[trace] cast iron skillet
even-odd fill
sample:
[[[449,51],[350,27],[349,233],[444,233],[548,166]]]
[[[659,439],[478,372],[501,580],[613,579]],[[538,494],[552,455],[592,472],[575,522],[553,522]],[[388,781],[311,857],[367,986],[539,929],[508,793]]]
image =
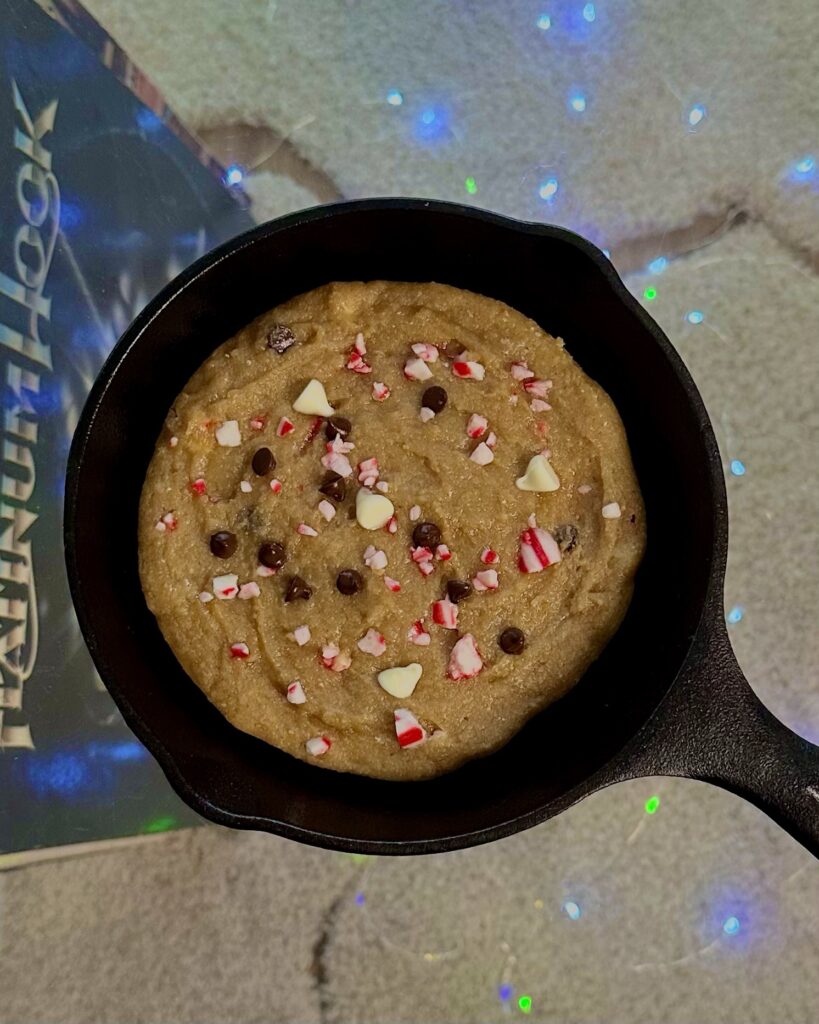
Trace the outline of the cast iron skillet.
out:
[[[609,262],[592,244],[560,228],[523,223],[449,203],[379,198],[307,210],[258,227],[209,253],[185,271],[145,308],[116,345],[89,396],[69,454],[64,536],[68,571],[81,628],[98,669],[129,725],[157,759],[180,796],[205,817],[228,826],[269,831],[318,846],[377,854],[412,854],[449,850],[490,841],[538,823],[613,782],[646,775],[674,775],[709,781],[746,797],[819,856],[819,749],[789,731],[760,704],[736,663],[724,626],[723,587],[728,525],[721,458],[705,409],[687,370],[661,330],[629,295]],[[212,707],[175,661],[144,601],[137,572],[137,507],[144,474],[163,420],[177,393],[210,352],[258,314],[303,291],[333,280],[382,279],[446,282],[503,300],[565,340],[572,355],[612,396],[625,422],[647,510],[649,544],[628,615],[604,653],[567,697],[534,718],[503,750],[436,780],[404,784],[366,779],[308,766],[235,729]]]

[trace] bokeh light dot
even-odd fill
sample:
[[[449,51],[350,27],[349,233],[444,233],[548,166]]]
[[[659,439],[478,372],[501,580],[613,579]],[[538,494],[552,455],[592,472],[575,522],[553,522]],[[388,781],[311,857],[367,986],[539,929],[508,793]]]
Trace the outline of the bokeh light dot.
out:
[[[512,986],[508,984],[501,984],[498,988],[498,995],[501,1002],[507,1002],[511,999],[513,992]]]
[[[467,176],[464,182],[465,189],[468,194],[473,195],[477,193],[477,186],[476,179],[472,176]]]
[[[589,2],[585,4],[582,10],[582,15],[585,21],[591,23],[595,21],[596,17],[596,9],[594,3]]]
[[[746,471],[745,463],[738,459],[733,459],[730,464],[730,470],[733,475],[739,477],[745,475]]]
[[[420,118],[421,122],[425,125],[431,125],[435,120],[435,111],[431,109],[427,109],[422,112]]]
[[[541,14],[536,23],[537,27],[542,31],[548,31],[551,26],[551,19],[549,15],[544,13],[545,14]]]
[[[667,257],[661,256],[653,260],[648,265],[648,272],[655,274],[660,274],[665,270],[668,264]]]
[[[647,814],[652,815],[656,813],[660,805],[660,797],[657,795],[653,795],[645,802],[645,810]]]
[[[563,903],[562,908],[568,918],[572,921],[577,921],[581,916],[581,907],[574,901],[568,900]]]
[[[686,120],[690,128],[696,128],[700,126],[707,116],[707,108],[702,103],[695,103],[688,111]]]
[[[650,286],[645,289],[643,294],[644,298],[647,302],[651,302],[655,300],[657,296],[657,290],[652,286]]]
[[[224,179],[228,185],[236,185],[242,182],[245,175],[244,169],[240,166],[236,164],[230,166],[225,170]]]
[[[355,903],[359,906],[363,906],[365,902],[365,897],[364,893],[360,891],[356,893],[355,899]]]
[[[389,105],[397,107],[403,105],[403,95],[398,89],[390,89],[386,95],[386,100]]]
[[[518,1003],[519,1009],[525,1014],[530,1014],[532,1007],[532,1000],[530,996],[526,995],[523,995],[519,998]]]
[[[550,203],[555,197],[559,190],[559,183],[556,178],[552,177],[545,180],[540,184],[538,192],[541,199]]]
[[[581,93],[572,93],[569,98],[569,106],[572,111],[579,113],[585,112],[587,104],[586,97]]]
[[[815,169],[816,165],[815,158],[811,155],[806,155],[798,160],[795,164],[795,171],[801,175],[807,175],[812,173]]]
[[[686,315],[687,322],[693,325],[698,325],[702,323],[704,319],[704,315],[702,311],[698,310],[691,310]]]
[[[726,615],[726,619],[729,624],[736,624],[743,620],[744,612],[744,608],[740,605],[734,605]]]
[[[738,918],[732,915],[727,918],[723,924],[723,932],[727,935],[732,936],[737,934],[740,929],[740,922]]]

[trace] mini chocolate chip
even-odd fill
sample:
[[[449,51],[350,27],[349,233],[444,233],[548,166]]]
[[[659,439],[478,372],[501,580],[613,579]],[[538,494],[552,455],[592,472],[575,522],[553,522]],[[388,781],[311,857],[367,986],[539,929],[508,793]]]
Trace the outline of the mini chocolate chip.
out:
[[[213,533],[210,539],[210,550],[217,557],[225,559],[233,555],[237,547],[237,539],[234,533],[226,531],[220,531]]]
[[[526,644],[525,635],[521,630],[515,627],[508,627],[501,632],[498,641],[499,645],[504,652],[511,655],[516,655],[521,654]]]
[[[312,589],[301,576],[295,575],[289,578],[284,600],[287,603],[300,599],[308,600],[312,595]]]
[[[340,502],[344,500],[346,493],[346,480],[338,474],[332,471],[328,471],[325,476],[324,480],[319,488],[319,492],[335,501]]]
[[[629,522],[632,524],[636,523],[636,514],[632,514],[629,518]]]
[[[291,329],[285,325],[277,324],[268,329],[266,339],[266,346],[278,354],[282,354],[294,344],[296,340],[295,336]]]
[[[462,580],[454,579],[447,582],[446,588],[448,597],[450,601],[456,604],[470,596],[473,592],[473,584],[468,580]]]
[[[344,417],[338,416],[332,416],[325,422],[325,435],[328,441],[332,441],[339,435],[343,441],[349,435],[352,429],[352,425],[350,421]]]
[[[441,541],[441,534],[440,530],[436,524],[429,522],[423,522],[416,525],[413,531],[412,536],[413,544],[417,547],[426,547],[433,550]]]
[[[425,389],[422,396],[422,407],[427,408],[437,414],[441,412],[446,406],[448,399],[448,395],[445,389],[437,385],[433,385]]]
[[[286,560],[286,555],[284,545],[276,541],[264,542],[260,547],[258,553],[258,559],[261,564],[269,568],[278,570],[283,566]]]
[[[276,460],[270,449],[266,447],[261,447],[255,452],[251,463],[254,473],[259,476],[265,476],[276,467]]]
[[[554,538],[563,554],[569,554],[575,547],[578,540],[578,531],[576,526],[572,524],[563,524],[555,528],[553,534]]]
[[[352,595],[363,589],[364,583],[363,577],[357,570],[351,569],[345,569],[338,573],[336,581],[336,586],[340,593],[346,596]]]
[[[454,360],[463,354],[467,349],[461,343],[454,339],[450,339],[444,346],[442,352],[447,359]]]

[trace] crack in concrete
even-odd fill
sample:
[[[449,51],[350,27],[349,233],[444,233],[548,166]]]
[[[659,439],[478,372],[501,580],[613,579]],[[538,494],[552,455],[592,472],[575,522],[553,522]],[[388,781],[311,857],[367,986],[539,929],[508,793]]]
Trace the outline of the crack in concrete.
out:
[[[339,893],[327,908],[321,918],[319,935],[313,945],[310,971],[315,980],[315,987],[319,1002],[319,1018],[322,1024],[329,1024],[333,1000],[329,989],[330,973],[328,968],[327,957],[333,938],[339,915],[344,905],[350,901],[352,894],[359,886],[363,873],[363,868],[347,881]]]

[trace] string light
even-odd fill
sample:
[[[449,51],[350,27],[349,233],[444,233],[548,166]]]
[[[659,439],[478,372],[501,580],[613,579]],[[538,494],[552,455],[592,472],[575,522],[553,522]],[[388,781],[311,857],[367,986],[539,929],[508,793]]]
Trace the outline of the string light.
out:
[[[549,15],[544,13],[545,14],[541,14],[536,23],[537,27],[542,31],[548,31],[551,26],[551,19]]]
[[[689,130],[697,130],[700,126],[707,116],[708,111],[705,105],[701,103],[696,103],[688,109],[685,119],[688,126]]]
[[[390,105],[396,107],[403,105],[403,95],[398,89],[390,89],[386,95],[386,102]]]
[[[815,158],[811,155],[806,155],[797,161],[794,166],[794,169],[797,175],[802,176],[808,176],[814,172],[816,165]]]
[[[644,807],[646,814],[653,815],[659,809],[660,803],[660,797],[657,795],[652,795],[646,802]]]
[[[663,255],[653,260],[648,264],[648,271],[653,274],[660,274],[665,270],[668,264],[668,260]]]
[[[591,23],[595,21],[596,17],[596,9],[594,3],[589,2],[585,4],[582,10],[582,15],[585,21]]]
[[[729,624],[736,624],[740,622],[744,615],[744,608],[739,605],[734,605],[726,615],[726,619]]]
[[[538,192],[541,199],[548,202],[553,201],[559,190],[559,183],[556,177],[550,177],[542,182],[539,187]]]
[[[686,314],[685,318],[689,324],[698,325],[702,323],[704,319],[704,315],[702,311],[696,310],[691,310]]]
[[[578,113],[582,113],[586,111],[587,101],[585,96],[581,93],[574,93],[569,96],[568,105],[571,110]]]
[[[473,195],[477,193],[477,184],[475,178],[472,176],[467,176],[464,182],[464,186],[466,191],[469,195]]]
[[[644,298],[647,302],[651,302],[655,300],[657,296],[657,290],[652,286],[650,286],[645,289],[643,294]]]
[[[234,164],[228,167],[225,171],[224,178],[225,183],[232,186],[240,184],[245,176],[245,171],[240,165]]]
[[[518,1001],[518,1006],[522,1013],[527,1014],[531,1013],[532,1003],[532,998],[528,995],[522,995]]]
[[[572,921],[577,921],[581,916],[581,907],[574,901],[568,900],[563,903],[562,908],[568,918]]]
[[[746,468],[743,462],[738,459],[733,459],[730,464],[730,470],[733,476],[742,477],[746,472]]]
[[[726,935],[733,936],[737,934],[740,930],[740,920],[735,916],[731,915],[723,922],[723,931]]]

